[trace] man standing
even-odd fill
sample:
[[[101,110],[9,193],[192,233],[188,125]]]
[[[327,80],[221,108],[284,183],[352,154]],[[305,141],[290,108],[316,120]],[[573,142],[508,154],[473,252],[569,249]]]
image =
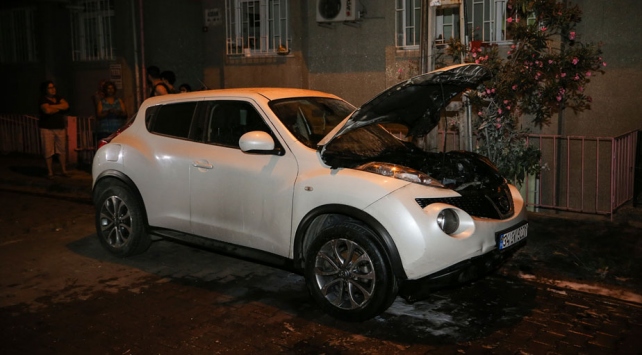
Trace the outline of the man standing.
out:
[[[164,95],[169,94],[169,90],[161,78],[161,73],[159,68],[155,66],[149,66],[146,71],[147,71],[147,78],[151,85],[151,89],[149,97]]]
[[[64,113],[70,108],[65,99],[58,95],[55,84],[50,80],[42,83],[40,88],[42,95],[39,101],[40,113],[39,126],[44,156],[48,172],[48,179],[53,179],[53,168],[52,170],[53,155],[58,154],[58,158],[61,165],[62,177],[69,177],[66,167],[66,122]]]

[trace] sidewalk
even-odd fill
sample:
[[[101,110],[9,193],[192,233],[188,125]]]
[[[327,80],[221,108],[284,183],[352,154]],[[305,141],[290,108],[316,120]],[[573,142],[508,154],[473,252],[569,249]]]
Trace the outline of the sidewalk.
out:
[[[53,179],[48,179],[44,159],[32,155],[12,154],[0,155],[0,191],[4,190],[25,192],[69,199],[91,202],[92,179],[90,166],[80,166],[68,169],[70,177],[62,177],[60,174],[60,166],[57,161],[54,161],[54,175]]]
[[[642,207],[633,208],[630,204],[618,209],[612,221],[607,217],[575,214],[557,214],[553,212],[529,213],[529,230],[528,243],[499,272],[505,275],[552,285],[558,287],[576,289],[593,293],[599,293],[637,303],[642,304],[642,230]],[[0,191],[17,191],[76,200],[91,204],[91,192],[92,180],[89,166],[81,166],[69,170],[71,177],[56,176],[50,180],[46,178],[46,170],[43,160],[38,156],[0,155]],[[58,166],[54,163],[54,171]]]
[[[575,214],[570,217],[547,213],[529,213],[529,233],[527,245],[522,249],[499,271],[503,274],[567,289],[572,289],[597,294],[601,294],[642,305],[642,227],[642,207],[635,208],[627,205],[618,210],[612,221],[605,217],[600,218]]]

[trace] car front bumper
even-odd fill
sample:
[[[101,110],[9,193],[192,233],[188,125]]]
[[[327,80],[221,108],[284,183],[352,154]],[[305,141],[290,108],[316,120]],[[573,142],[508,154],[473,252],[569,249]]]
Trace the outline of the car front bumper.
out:
[[[407,280],[402,283],[398,294],[407,301],[412,303],[424,299],[437,290],[477,280],[501,267],[514,253],[526,244],[526,240],[523,240],[502,251],[496,249],[485,254],[462,261],[447,268],[417,280]]]

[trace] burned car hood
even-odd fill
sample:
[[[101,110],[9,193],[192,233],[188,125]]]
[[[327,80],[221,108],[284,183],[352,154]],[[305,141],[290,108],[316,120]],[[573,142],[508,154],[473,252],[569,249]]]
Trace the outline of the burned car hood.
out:
[[[389,123],[401,124],[408,127],[408,136],[418,136],[429,132],[437,126],[440,119],[440,111],[456,96],[467,89],[475,87],[491,76],[487,68],[477,64],[462,64],[444,68],[406,80],[386,90],[356,110],[322,139],[318,144],[318,149],[324,162],[333,167],[350,167],[359,162],[375,161],[380,155],[404,151],[397,146],[412,146],[396,139],[379,125]]]
[[[451,99],[466,89],[475,87],[489,76],[488,70],[479,65],[467,64],[447,68],[416,77],[392,87],[361,107],[326,137],[327,142],[320,142],[319,150],[322,160],[332,168],[346,168],[364,171],[435,187],[453,189],[466,199],[480,202],[481,209],[491,211],[491,215],[476,212],[475,215],[496,218],[503,218],[512,213],[511,199],[507,181],[487,158],[471,152],[453,151],[445,153],[425,151],[412,143],[398,139],[379,123],[399,123],[408,126],[410,135],[422,135],[435,128],[438,123],[441,109],[447,105]]]
[[[408,135],[415,136],[426,134],[437,126],[440,118],[440,111],[456,96],[467,89],[473,88],[490,77],[490,72],[483,66],[476,64],[461,64],[440,69],[429,73],[416,76],[387,89],[359,108],[349,117],[344,125],[339,127],[321,142],[320,145],[326,145],[337,137],[357,128],[378,123],[398,123],[408,127]]]

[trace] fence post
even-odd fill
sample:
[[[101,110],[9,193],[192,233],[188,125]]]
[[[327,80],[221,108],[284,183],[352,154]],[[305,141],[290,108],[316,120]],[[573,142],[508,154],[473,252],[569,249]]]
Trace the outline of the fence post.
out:
[[[78,144],[77,121],[77,116],[67,116],[67,163],[76,166],[78,162],[78,154],[77,152]]]

